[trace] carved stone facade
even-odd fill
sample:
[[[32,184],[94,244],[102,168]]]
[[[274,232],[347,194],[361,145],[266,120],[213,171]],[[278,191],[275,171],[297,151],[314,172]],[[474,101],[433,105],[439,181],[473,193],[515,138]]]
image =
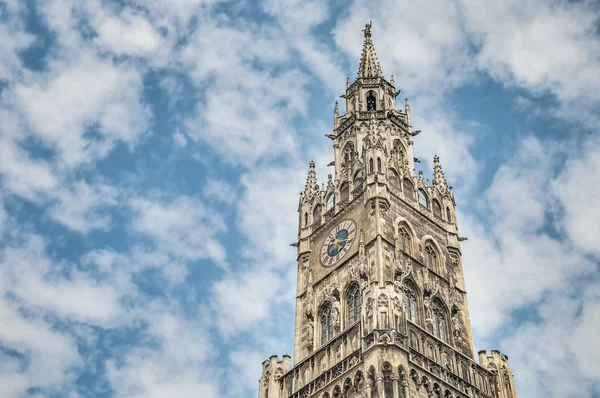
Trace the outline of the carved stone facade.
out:
[[[402,398],[433,397],[456,398],[475,397],[516,398],[514,382],[506,356],[495,350],[489,355],[484,351],[478,353],[479,364],[475,361],[472,336],[461,257],[460,240],[456,220],[454,193],[447,183],[438,156],[434,158],[433,181],[424,180],[422,172],[414,173],[413,137],[421,132],[411,127],[410,108],[406,99],[403,110],[396,110],[396,91],[393,78],[388,81],[383,77],[371,38],[371,27],[369,23],[365,29],[365,40],[357,78],[352,84],[348,81],[345,97],[347,114],[339,115],[337,103],[334,112],[334,132],[327,137],[333,140],[335,175],[329,175],[327,185],[322,188],[318,186],[314,163],[310,164],[305,190],[300,194],[299,211],[298,272],[294,357],[295,365],[285,355],[282,361],[273,356],[264,362],[258,398]]]

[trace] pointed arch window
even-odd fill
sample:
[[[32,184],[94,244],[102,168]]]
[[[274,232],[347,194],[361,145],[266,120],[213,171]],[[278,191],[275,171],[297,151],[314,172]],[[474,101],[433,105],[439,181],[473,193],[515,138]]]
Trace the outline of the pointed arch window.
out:
[[[409,179],[404,179],[403,184],[403,189],[405,197],[412,201],[414,201],[414,187],[412,183]]]
[[[427,244],[425,248],[425,266],[437,273],[439,273],[438,266],[438,258],[436,250],[433,248],[431,244]]]
[[[343,152],[344,160],[345,165],[347,166],[354,162],[355,154],[354,145],[351,141],[345,145]]]
[[[389,169],[388,172],[388,181],[391,187],[397,190],[401,189],[400,188],[400,179],[397,172],[393,169]]]
[[[334,325],[333,321],[332,308],[329,302],[323,309],[321,316],[321,343],[322,345],[333,338],[334,332]]]
[[[380,173],[381,173],[382,169],[382,163],[381,158],[377,158],[377,172]]]
[[[367,96],[367,111],[375,111],[376,109],[376,98],[374,93],[373,92],[369,92]]]
[[[348,325],[351,325],[359,320],[360,320],[361,308],[361,299],[360,295],[359,286],[354,282],[350,287],[348,291],[347,303],[348,313]]]
[[[412,245],[411,244],[411,236],[406,226],[402,225],[399,229],[398,232],[400,247],[401,250],[406,253],[410,255],[412,251],[411,250]]]
[[[308,218],[309,216],[307,212],[305,212],[304,217],[304,227],[308,227],[309,222],[309,218]]]
[[[349,187],[349,183],[345,182],[346,183],[343,183],[340,189],[340,202],[343,203],[348,200],[349,200],[349,193],[350,189]]]
[[[374,163],[373,158],[370,158],[369,161],[369,172],[372,173],[374,172]]]
[[[427,195],[423,189],[419,189],[418,192],[418,200],[420,205],[426,208],[429,208],[429,205]]]
[[[404,154],[404,150],[400,140],[395,140],[393,144],[392,153],[391,151],[392,157],[392,159],[403,169],[405,165]]]
[[[404,308],[405,318],[410,321],[416,323],[417,315],[416,296],[416,292],[412,284],[405,280],[403,287],[403,302]]]
[[[452,222],[451,212],[449,207],[446,207],[446,217],[448,222]]]
[[[432,205],[434,216],[435,216],[439,218],[442,218],[442,209],[440,203],[436,200],[435,199],[432,201]]]
[[[436,299],[437,300],[433,300],[432,306],[433,320],[433,334],[441,340],[446,341],[446,321],[445,312],[440,302]]]
[[[317,205],[314,210],[313,213],[313,224],[318,225],[321,223],[321,205]]]
[[[334,208],[334,200],[335,196],[332,192],[328,197],[327,199],[326,210],[328,211]]]

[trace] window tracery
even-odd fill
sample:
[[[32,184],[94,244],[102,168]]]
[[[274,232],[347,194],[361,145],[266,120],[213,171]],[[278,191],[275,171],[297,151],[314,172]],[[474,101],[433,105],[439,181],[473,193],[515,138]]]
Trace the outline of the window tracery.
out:
[[[376,109],[376,98],[374,93],[373,92],[369,92],[367,95],[367,111],[375,111]]]
[[[388,181],[391,187],[397,189],[401,188],[400,187],[400,178],[397,172],[393,169],[388,169]]]
[[[334,200],[335,196],[332,192],[328,197],[327,199],[326,206],[326,210],[328,211],[334,208]]]
[[[348,325],[351,325],[359,320],[360,320],[361,308],[361,303],[360,290],[358,284],[354,283],[349,287],[347,301],[348,315]]]
[[[432,202],[433,212],[435,217],[442,218],[442,209],[440,203],[436,200],[434,199]]]
[[[428,198],[427,195],[423,189],[419,189],[418,192],[418,200],[420,205],[426,208],[429,208]]]
[[[332,307],[330,303],[327,303],[323,309],[321,315],[321,343],[322,345],[333,338],[334,334],[334,324],[333,320]]]
[[[404,252],[410,255],[412,254],[411,246],[411,236],[409,232],[407,227],[405,225],[401,225],[398,231],[399,240],[398,241],[400,245],[400,249]]]
[[[438,258],[436,250],[432,247],[432,245],[428,243],[425,247],[425,266],[437,273],[439,273],[438,264]]]
[[[446,341],[446,316],[445,311],[442,305],[436,298],[432,303],[433,323],[433,335],[437,337],[441,340]]]
[[[415,290],[411,283],[405,280],[403,288],[403,299],[404,311],[406,319],[412,321],[410,322],[416,323],[417,315],[417,310],[416,299],[417,295]]]
[[[340,202],[342,203],[348,200],[349,200],[349,191],[350,191],[349,187],[349,183],[345,182],[344,182],[341,187],[340,190]]]
[[[412,201],[414,201],[414,188],[412,182],[408,179],[404,179],[403,184],[403,189],[405,197],[409,198]]]
[[[321,205],[317,205],[314,210],[313,213],[313,224],[319,225],[321,221]]]

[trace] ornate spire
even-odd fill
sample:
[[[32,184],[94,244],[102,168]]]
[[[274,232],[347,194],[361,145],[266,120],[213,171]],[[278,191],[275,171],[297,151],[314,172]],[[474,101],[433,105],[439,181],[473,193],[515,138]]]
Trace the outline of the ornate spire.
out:
[[[411,119],[410,106],[408,102],[408,98],[405,98],[405,108],[406,122],[409,127],[409,130],[412,126],[411,123]]]
[[[315,169],[315,165],[314,161],[310,161],[309,166],[309,170],[306,183],[305,190],[305,194],[309,199],[319,191]]]
[[[442,192],[447,191],[448,187],[442,168],[439,161],[439,156],[435,155],[434,158],[434,173],[433,184],[439,188]]]
[[[362,53],[358,71],[358,78],[378,77],[382,76],[381,68],[375,51],[374,46],[371,40],[371,29],[372,23],[370,22],[365,26],[364,33],[365,41],[364,41]]]

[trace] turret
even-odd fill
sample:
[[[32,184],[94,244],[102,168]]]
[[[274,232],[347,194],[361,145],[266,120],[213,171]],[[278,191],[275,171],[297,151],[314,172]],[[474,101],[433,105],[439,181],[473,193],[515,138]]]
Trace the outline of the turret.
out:
[[[278,398],[286,396],[288,395],[283,393],[287,389],[282,380],[282,376],[292,368],[291,356],[285,354],[280,361],[277,355],[272,355],[270,358],[263,361],[262,368],[262,374],[259,383],[259,398]]]
[[[514,382],[514,375],[511,373],[508,362],[508,357],[500,352],[499,350],[492,350],[490,355],[488,355],[486,350],[482,350],[478,352],[479,361],[480,365],[491,371],[495,376],[494,384],[493,388],[496,392],[496,398],[516,398],[516,392]]]

